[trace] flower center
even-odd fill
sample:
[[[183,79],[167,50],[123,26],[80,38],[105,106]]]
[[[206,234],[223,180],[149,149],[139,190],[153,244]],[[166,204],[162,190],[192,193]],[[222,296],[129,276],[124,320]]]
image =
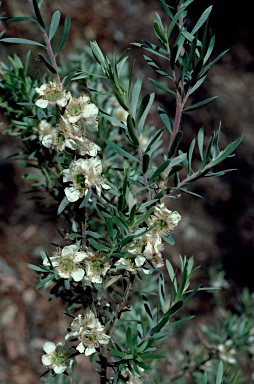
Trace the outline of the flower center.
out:
[[[104,265],[102,261],[100,260],[95,260],[97,261],[93,261],[91,265],[91,268],[94,273],[98,273],[99,274],[103,271],[103,267]]]
[[[86,181],[86,176],[83,174],[77,174],[76,177],[76,183],[79,187],[84,188],[88,187],[87,186]]]
[[[90,334],[83,334],[82,337],[82,343],[85,345],[95,345],[97,344],[96,335],[91,333],[92,334],[88,333]]]
[[[55,101],[59,99],[61,92],[57,90],[53,90],[48,92],[47,91],[46,98],[49,101]]]
[[[55,352],[55,353],[52,357],[52,362],[57,365],[60,365],[64,363],[67,357],[66,353],[62,352]]]
[[[78,115],[81,111],[81,107],[78,103],[74,103],[68,106],[68,111],[71,116],[73,116]]]
[[[68,272],[73,270],[74,268],[74,262],[70,259],[64,259],[59,263],[59,267],[62,272]]]

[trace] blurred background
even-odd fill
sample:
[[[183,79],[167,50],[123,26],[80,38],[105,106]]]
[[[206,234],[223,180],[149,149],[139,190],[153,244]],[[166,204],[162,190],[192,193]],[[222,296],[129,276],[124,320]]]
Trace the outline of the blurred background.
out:
[[[229,47],[229,52],[212,68],[205,84],[195,97],[197,101],[207,97],[220,96],[211,104],[183,117],[182,126],[185,133],[184,144],[186,148],[203,124],[208,134],[218,129],[220,121],[222,125],[222,147],[243,133],[243,142],[236,151],[236,156],[227,161],[227,167],[238,169],[220,178],[203,179],[192,188],[193,192],[206,196],[204,200],[185,195],[179,200],[173,200],[171,209],[180,211],[182,218],[181,224],[175,232],[176,245],[170,248],[168,258],[177,264],[180,255],[195,256],[196,264],[203,266],[196,276],[197,282],[207,287],[211,281],[211,275],[222,269],[230,286],[225,294],[228,306],[235,305],[235,298],[244,286],[254,291],[253,267],[254,235],[254,207],[253,203],[254,189],[254,96],[254,39],[253,20],[250,1],[245,1],[243,7],[239,2],[212,0],[197,0],[189,7],[191,21],[195,22],[206,7],[212,4],[211,27],[216,36],[214,57]],[[17,151],[18,140],[1,134],[0,139],[0,330],[0,384],[34,384],[39,382],[38,375],[44,372],[40,362],[44,341],[60,341],[68,324],[63,316],[61,302],[48,303],[48,294],[42,290],[34,291],[38,276],[25,266],[27,262],[39,263],[39,252],[43,249],[52,252],[51,242],[57,242],[57,217],[53,212],[40,213],[39,201],[28,199],[27,193],[31,188],[29,181],[22,179],[22,172],[17,163],[6,158]],[[81,49],[95,39],[105,53],[122,52],[133,42],[139,42],[143,39],[155,42],[152,26],[156,11],[167,24],[159,0],[127,0],[123,2],[116,0],[77,0],[69,2],[44,0],[42,10],[47,21],[58,8],[62,14],[62,23],[65,16],[70,15],[72,20],[71,31],[61,58],[67,58],[68,54]],[[31,39],[41,40],[41,36],[31,23],[0,23],[0,30],[6,30],[5,37],[19,37]],[[192,305],[191,312],[202,318],[213,314],[214,304],[211,294],[201,293]],[[28,2],[4,0],[0,10],[7,16],[31,16]],[[141,49],[133,46],[130,55],[132,61],[135,57],[135,76],[154,77],[153,71],[146,65]],[[16,52],[21,58],[25,56],[27,46],[0,44],[0,60],[6,63],[6,57]],[[92,382],[94,376],[89,363],[83,359],[78,366],[83,378],[81,384]],[[174,107],[172,100],[159,93],[155,102],[165,107],[174,117]],[[143,92],[154,92],[154,88],[147,78]],[[32,48],[32,57],[37,55],[39,50]],[[3,116],[1,130],[6,128]]]

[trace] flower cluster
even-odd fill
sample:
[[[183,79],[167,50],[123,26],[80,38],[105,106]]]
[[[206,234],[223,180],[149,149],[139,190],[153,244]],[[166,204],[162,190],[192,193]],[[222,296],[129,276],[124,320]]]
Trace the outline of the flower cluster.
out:
[[[102,164],[100,159],[97,155],[100,149],[98,145],[91,141],[85,136],[87,127],[91,131],[98,131],[98,126],[97,117],[98,113],[98,109],[96,105],[92,103],[86,94],[77,98],[72,97],[71,93],[64,90],[61,84],[56,84],[51,82],[48,84],[44,84],[35,91],[40,95],[35,104],[42,109],[55,104],[64,109],[60,118],[60,122],[53,127],[44,120],[40,123],[37,132],[42,143],[45,147],[59,151],[71,150],[81,157],[71,162],[68,169],[63,169],[63,182],[69,182],[70,186],[65,188],[65,195],[70,202],[74,202],[85,196],[91,187],[95,187],[99,196],[102,188],[109,189],[109,187],[102,176]]]
[[[164,264],[162,257],[162,252],[164,249],[163,238],[161,237],[168,235],[177,225],[181,219],[181,217],[179,213],[175,211],[173,212],[166,208],[165,204],[161,203],[160,205],[156,206],[153,213],[147,221],[148,227],[145,229],[150,230],[133,241],[135,242],[127,248],[129,254],[133,255],[132,257],[127,256],[117,261],[114,265],[124,265],[127,270],[133,273],[137,273],[137,269],[145,264],[146,261],[155,268],[161,268]],[[142,268],[146,274],[148,269]]]
[[[101,345],[107,345],[111,337],[105,334],[105,328],[95,316],[93,312],[88,308],[83,316],[79,314],[79,315],[75,318],[71,324],[71,331],[66,335],[65,339],[68,340],[73,338],[77,338],[79,342],[78,346],[75,348],[81,353],[85,353],[86,357],[96,352],[96,348],[97,348]]]
[[[68,279],[72,278],[76,282],[81,281],[84,277],[92,283],[96,283],[101,284],[106,274],[110,268],[110,263],[109,263],[107,255],[102,252],[98,251],[94,251],[90,248],[86,248],[85,251],[81,251],[78,245],[74,244],[73,245],[69,245],[57,250],[52,256],[43,260],[43,266],[53,266],[57,273],[61,278]]]

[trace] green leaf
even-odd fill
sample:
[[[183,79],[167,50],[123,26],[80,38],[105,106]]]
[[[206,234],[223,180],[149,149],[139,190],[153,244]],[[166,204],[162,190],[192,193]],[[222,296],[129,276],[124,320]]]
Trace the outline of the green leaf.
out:
[[[211,102],[217,98],[219,96],[215,96],[204,100],[201,102],[191,105],[191,106],[184,109],[183,112],[189,112],[197,109]]]
[[[181,14],[185,11],[186,6],[184,4],[178,11],[175,15],[171,22],[167,32],[168,39],[169,38],[174,27],[179,21],[179,18]]]
[[[143,159],[143,173],[145,174],[147,171],[149,166],[150,160],[150,156],[148,154],[144,154]]]
[[[158,111],[161,119],[167,128],[170,133],[172,133],[173,129],[173,126],[171,121],[169,117],[165,111],[162,109],[164,108],[158,107]]]
[[[205,23],[209,16],[211,12],[213,6],[209,6],[203,13],[192,30],[191,33],[193,35],[197,32],[200,27]]]
[[[204,127],[201,127],[199,130],[198,135],[198,139],[197,137],[199,151],[201,159],[202,161],[203,159],[203,153],[204,137]]]
[[[106,113],[104,111],[100,110],[100,114],[107,120],[114,124],[115,125],[124,129],[126,129],[127,128],[125,124],[116,119],[112,117]]]
[[[180,301],[176,303],[165,313],[163,317],[156,326],[151,329],[150,334],[153,335],[156,333],[160,332],[161,330],[166,324],[169,320],[169,318],[175,314],[183,305],[183,301]]]
[[[68,35],[71,23],[71,19],[69,15],[65,18],[65,20],[63,30],[57,47],[55,52],[55,56],[59,53],[65,43],[66,40]]]
[[[105,140],[105,141],[107,145],[120,155],[124,157],[128,158],[136,162],[140,162],[137,158],[127,152],[119,146],[110,140],[108,139]]]
[[[38,272],[44,272],[44,274],[46,270],[47,272],[47,268],[43,267],[40,267],[32,264],[26,263],[26,264],[29,268]]]
[[[82,202],[79,207],[79,209],[80,209],[87,206],[88,203],[92,193],[92,191],[93,190],[89,189]]]
[[[154,31],[159,41],[165,46],[166,46],[167,42],[167,40],[164,34],[159,25],[157,20],[155,20],[154,23]]]
[[[170,158],[174,156],[182,139],[183,135],[183,132],[182,131],[178,131],[170,148],[168,154],[168,158]]]
[[[135,132],[135,123],[133,119],[130,115],[128,115],[127,120],[127,126],[129,134],[133,144],[137,147],[138,145],[139,147],[139,142]]]
[[[38,0],[32,0],[34,8],[34,12],[37,20],[39,24],[43,31],[44,30],[45,32],[45,25],[43,20],[41,14],[37,1]]]
[[[163,240],[167,242],[168,244],[173,245],[175,244],[175,241],[171,234],[166,234],[168,235],[164,235],[160,236],[164,239]]]
[[[34,18],[30,17],[0,17],[0,20],[6,22],[14,22],[27,21],[31,21],[36,22],[38,21]]]
[[[159,131],[155,133],[148,145],[144,153],[145,154],[147,154],[150,150],[153,144],[154,144],[159,140],[160,140],[162,134],[164,130],[164,128],[160,129]]]
[[[139,109],[137,118],[138,124],[138,132],[140,135],[143,129],[144,125],[144,124],[150,109],[154,100],[155,94],[156,93],[152,93],[144,96],[144,98],[143,98]]]
[[[166,168],[167,168],[170,163],[170,160],[167,160],[161,164],[158,168],[152,175],[149,180],[151,184]]]
[[[109,248],[102,244],[97,242],[95,239],[91,238],[89,238],[88,241],[94,248],[100,251],[105,252],[110,252],[110,248]]]
[[[54,36],[56,32],[59,25],[60,20],[61,16],[61,14],[59,10],[55,12],[52,17],[50,26],[49,31],[49,40],[51,40]]]
[[[59,214],[64,211],[64,210],[69,203],[69,201],[66,196],[65,196],[61,202],[59,206],[58,211],[57,213]]]
[[[164,355],[155,354],[147,353],[143,353],[138,355],[143,359],[159,359],[166,358],[166,356]]]
[[[165,12],[169,17],[171,20],[172,20],[174,16],[173,15],[169,8],[171,8],[167,5],[165,0],[160,0],[162,6]]]
[[[42,44],[35,41],[29,40],[30,39],[16,38],[4,38],[0,40],[0,42],[12,43],[17,44],[27,44],[34,45],[38,46],[46,48],[44,47],[46,46]]]
[[[134,119],[136,118],[136,114],[137,106],[141,89],[142,87],[142,77],[140,76],[136,81],[133,87],[131,99],[130,103],[130,107],[132,115]]]
[[[203,383],[201,384],[207,384],[207,374],[205,371],[203,379]]]
[[[39,59],[37,60],[43,62],[47,68],[48,68],[51,73],[56,74],[57,72],[56,70],[47,59],[44,58],[42,54],[38,54]]]
[[[220,152],[216,159],[209,163],[209,168],[210,168],[218,164],[230,156],[239,145],[242,140],[243,135],[240,136],[240,137],[233,142],[228,145],[224,150]]]
[[[222,360],[219,364],[216,377],[216,384],[222,384],[223,382],[223,363]]]
[[[152,208],[140,216],[139,217],[131,226],[131,228],[133,228],[137,226],[141,223],[145,222],[145,221],[149,216],[150,218],[151,213],[153,212],[154,208]]]
[[[55,279],[54,278],[54,275],[51,274],[39,282],[36,286],[36,289],[38,289],[45,285],[45,284],[51,280]]]
[[[148,79],[159,89],[165,92],[173,95],[176,96],[176,93],[172,90],[165,86],[161,84],[157,81],[151,78]]]

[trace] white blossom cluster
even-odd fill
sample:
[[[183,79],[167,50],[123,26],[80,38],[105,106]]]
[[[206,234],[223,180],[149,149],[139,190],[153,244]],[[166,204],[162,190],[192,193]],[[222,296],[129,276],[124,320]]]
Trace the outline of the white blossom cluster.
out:
[[[86,357],[96,352],[96,348],[97,348],[101,345],[107,345],[111,337],[105,334],[105,328],[95,316],[93,312],[88,308],[83,316],[79,314],[76,318],[75,318],[71,324],[71,331],[66,335],[65,339],[68,340],[73,338],[77,338],[79,342],[78,346],[75,348],[81,353],[85,353]]]
[[[98,130],[98,120],[97,122],[98,109],[96,105],[90,102],[89,96],[84,95],[77,98],[72,97],[71,93],[64,90],[61,84],[51,82],[35,88],[39,96],[35,103],[39,108],[46,108],[50,105],[56,105],[61,108],[61,121],[54,128],[46,120],[42,120],[36,130],[36,132],[45,147],[53,149],[57,151],[64,151],[68,149],[72,150],[81,157],[71,162],[69,168],[63,171],[63,182],[69,183],[69,187],[65,187],[65,193],[67,198],[70,202],[74,202],[83,197],[88,193],[89,188],[94,187],[99,195],[102,189],[110,189],[102,175],[102,164],[100,159],[97,155],[100,149],[98,145],[91,141],[85,136],[87,128],[93,132]]]
[[[137,269],[141,267],[146,274],[150,271],[144,268],[147,261],[155,268],[161,268],[164,264],[162,256],[162,252],[164,248],[163,240],[162,236],[168,235],[177,225],[181,219],[181,217],[179,213],[175,211],[173,212],[166,207],[164,203],[159,204],[161,205],[156,206],[153,213],[147,221],[148,226],[146,229],[152,228],[148,232],[134,240],[134,241],[127,249],[129,254],[133,254],[133,257],[127,256],[118,260],[115,265],[124,265],[127,270],[132,273],[137,273]]]
[[[81,281],[85,276],[87,280],[93,283],[102,283],[102,279],[106,274],[110,267],[107,256],[103,253],[98,251],[94,251],[88,248],[84,251],[81,251],[78,245],[73,244],[64,247],[53,254],[53,256],[43,260],[43,265],[48,266],[52,265],[60,277],[66,279],[72,278],[76,282]]]

